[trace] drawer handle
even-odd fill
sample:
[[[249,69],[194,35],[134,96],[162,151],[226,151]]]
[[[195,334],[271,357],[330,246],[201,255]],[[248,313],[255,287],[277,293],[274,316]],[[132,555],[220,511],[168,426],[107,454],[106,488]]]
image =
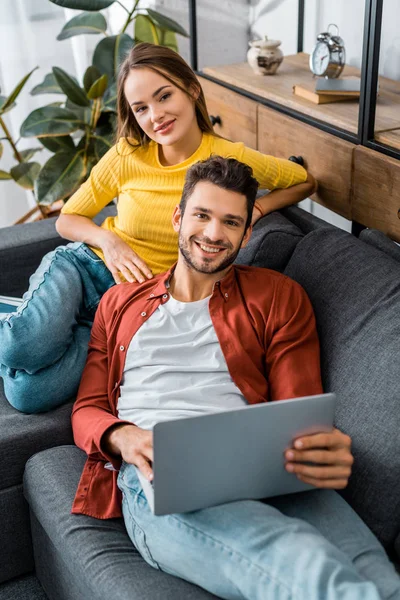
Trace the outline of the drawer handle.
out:
[[[210,115],[209,117],[212,124],[214,127],[217,124],[221,126],[222,124],[220,116],[217,115],[217,116]]]
[[[298,157],[291,155],[288,160],[296,163],[302,166],[304,166],[304,160],[302,156],[296,156]]]

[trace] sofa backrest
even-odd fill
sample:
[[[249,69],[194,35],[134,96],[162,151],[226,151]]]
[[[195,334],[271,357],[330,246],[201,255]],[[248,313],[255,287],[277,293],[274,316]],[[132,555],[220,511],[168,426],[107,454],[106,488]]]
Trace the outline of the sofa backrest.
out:
[[[240,251],[235,262],[252,266],[268,268],[283,272],[297,244],[302,238],[304,234],[296,225],[276,211],[259,220],[255,225],[250,239],[246,247]]]
[[[312,231],[298,243],[284,272],[300,283],[309,295],[315,311],[321,346],[321,361],[324,389],[337,393],[336,427],[352,436],[355,461],[349,485],[343,495],[386,546],[391,549],[400,531],[400,398],[399,390],[400,360],[400,264],[379,250],[338,229],[332,228]]]

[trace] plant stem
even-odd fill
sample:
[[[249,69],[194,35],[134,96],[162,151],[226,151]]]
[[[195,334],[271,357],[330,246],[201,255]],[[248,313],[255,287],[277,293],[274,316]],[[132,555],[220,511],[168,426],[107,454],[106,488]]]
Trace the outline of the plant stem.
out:
[[[121,34],[125,32],[132,19],[132,17],[134,13],[135,12],[140,0],[136,0],[134,5],[132,9],[128,14],[128,16],[123,28],[122,29],[120,33]]]
[[[116,3],[120,5],[128,14],[129,12],[129,10],[118,0],[116,0]]]
[[[0,125],[2,128],[5,134],[6,138],[10,144],[13,150],[14,150],[15,156],[19,163],[20,163],[24,162],[18,150],[4,121],[0,115]]]

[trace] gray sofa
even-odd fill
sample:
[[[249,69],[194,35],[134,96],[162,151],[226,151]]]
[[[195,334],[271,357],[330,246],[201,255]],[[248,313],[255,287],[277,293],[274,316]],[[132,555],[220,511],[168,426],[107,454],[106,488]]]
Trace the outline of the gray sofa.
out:
[[[355,462],[350,484],[343,494],[383,543],[392,560],[398,565],[400,558],[400,470],[399,351],[400,321],[400,249],[379,232],[364,231],[358,239],[296,208],[292,207],[264,218],[256,226],[250,244],[240,254],[238,262],[273,268],[297,280],[309,294],[315,310],[321,343],[322,372],[325,389],[335,391],[338,397],[336,425],[352,436]],[[72,402],[54,411],[40,415],[22,415],[10,407],[0,392],[0,508],[3,526],[0,531],[0,546],[8,549],[0,566],[0,582],[34,568],[49,598],[56,600],[104,600],[110,597],[123,600],[190,600],[216,597],[194,586],[149,567],[138,554],[126,534],[122,520],[99,521],[82,515],[70,515],[70,509],[85,458],[84,454],[72,444],[69,416]],[[0,294],[20,295],[26,287],[27,278],[45,252],[60,243],[51,221],[0,230]],[[22,492],[22,474],[25,469]]]

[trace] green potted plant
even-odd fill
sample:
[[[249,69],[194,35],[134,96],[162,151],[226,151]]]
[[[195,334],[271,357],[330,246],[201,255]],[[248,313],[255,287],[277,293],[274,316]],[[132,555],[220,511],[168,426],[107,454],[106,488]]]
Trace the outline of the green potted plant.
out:
[[[62,41],[77,35],[92,34],[100,35],[101,39],[95,48],[91,63],[86,70],[81,83],[61,68],[53,67],[52,72],[47,74],[42,82],[31,90],[31,95],[48,94],[59,94],[64,97],[58,102],[46,105],[31,112],[22,123],[20,130],[21,138],[34,137],[41,145],[20,152],[6,125],[3,115],[14,108],[16,100],[33,72],[28,73],[8,96],[0,96],[0,127],[4,134],[0,139],[0,159],[3,151],[2,142],[8,142],[11,146],[17,164],[8,171],[0,170],[0,180],[13,180],[22,187],[32,190],[42,216],[46,216],[53,207],[59,208],[60,202],[68,199],[89,175],[92,168],[114,143],[116,116],[116,77],[119,65],[131,48],[137,43],[144,41],[165,45],[178,51],[176,34],[188,37],[187,32],[175,21],[150,8],[142,8],[139,0],[131,0],[129,8],[120,0],[48,0],[58,6],[82,11],[65,24],[56,39]],[[126,10],[126,19],[119,33],[115,35],[109,35],[107,21],[101,10],[108,8],[116,2]],[[32,159],[44,147],[53,154],[43,165]]]

